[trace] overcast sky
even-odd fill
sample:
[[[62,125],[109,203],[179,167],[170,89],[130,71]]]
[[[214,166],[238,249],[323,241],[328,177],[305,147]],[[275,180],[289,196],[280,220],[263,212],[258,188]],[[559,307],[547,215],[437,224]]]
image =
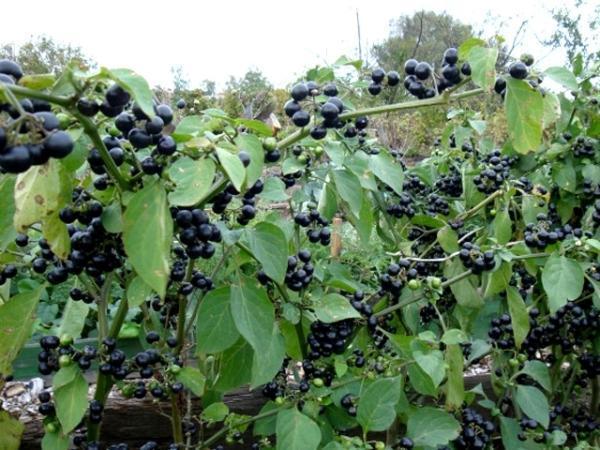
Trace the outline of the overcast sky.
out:
[[[45,34],[63,43],[78,45],[99,64],[110,68],[127,67],[138,71],[153,85],[172,86],[171,67],[180,64],[193,87],[205,79],[215,80],[221,88],[229,75],[242,76],[248,68],[259,68],[277,86],[284,86],[311,66],[335,61],[339,55],[357,56],[356,10],[360,17],[363,50],[385,39],[389,32],[389,20],[404,14],[410,14],[422,9],[447,13],[482,30],[489,36],[497,30],[485,24],[486,18],[491,16],[506,23],[501,32],[510,40],[523,19],[530,20],[524,42],[526,50],[534,54],[544,66],[562,63],[562,55],[542,50],[538,42],[552,32],[554,24],[549,12],[552,8],[572,4],[573,0],[487,0],[454,2],[425,0],[414,1],[314,0],[287,1],[227,0],[216,1],[172,0],[167,1],[109,0],[97,1],[29,0],[3,2],[0,43],[22,43],[33,35]],[[583,14],[592,13],[594,2],[588,1]]]

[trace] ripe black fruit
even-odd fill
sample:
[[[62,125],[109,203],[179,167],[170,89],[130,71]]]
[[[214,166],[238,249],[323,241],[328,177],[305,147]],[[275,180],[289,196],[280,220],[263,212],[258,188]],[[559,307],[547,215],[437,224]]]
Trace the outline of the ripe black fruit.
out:
[[[52,157],[60,159],[65,157],[71,153],[74,147],[74,143],[71,137],[67,132],[63,131],[55,131],[47,137],[44,143],[45,151]]]
[[[368,125],[368,119],[366,116],[362,116],[355,119],[355,125],[358,130],[362,130],[366,128]]]
[[[519,80],[525,79],[528,75],[528,70],[526,65],[522,62],[518,61],[511,64],[509,68],[509,72],[510,76],[516,79],[521,79]]]
[[[33,115],[41,122],[43,126],[46,131],[52,131],[58,129],[60,124],[58,119],[54,113],[50,112],[37,112]]]
[[[10,76],[5,74],[0,73],[0,83],[5,84],[15,84],[15,83],[14,79]]]
[[[250,165],[251,161],[250,155],[246,152],[242,150],[238,153],[238,157],[244,166],[244,167],[248,167]]]
[[[113,84],[107,91],[105,96],[108,103],[112,107],[121,107],[126,105],[130,99],[130,94],[117,84]]]
[[[420,62],[415,68],[414,73],[417,78],[421,80],[425,80],[429,78],[431,75],[431,66],[426,62]]]
[[[499,78],[496,79],[494,87],[494,91],[499,94],[502,94],[505,90],[507,85],[505,79],[499,77]]]
[[[372,70],[371,79],[372,79],[374,83],[379,84],[384,80],[385,74],[384,70],[380,68],[379,68]]]
[[[186,103],[184,99],[179,99],[176,104],[176,106],[178,109],[182,109],[186,107]]]
[[[89,100],[85,98],[80,98],[77,103],[77,108],[81,114],[90,117],[94,116],[98,113],[100,108],[97,102],[93,100]]]
[[[381,84],[378,84],[374,82],[368,86],[368,90],[370,94],[375,96],[379,94],[381,92],[382,88]]]
[[[173,119],[173,112],[171,108],[167,105],[165,104],[159,104],[159,105],[155,107],[155,111],[158,117],[160,117],[163,121],[164,125],[167,125],[171,123]]]
[[[0,74],[10,75],[17,81],[24,75],[21,68],[16,62],[6,59],[0,59]]]
[[[301,111],[301,107],[300,104],[293,100],[289,100],[284,106],[284,111],[287,116],[291,118],[293,117],[295,113]]]
[[[119,147],[114,147],[109,150],[109,153],[112,158],[117,166],[121,166],[123,164],[125,155],[123,150]]]
[[[442,74],[445,79],[454,83],[456,83],[461,80],[460,79],[460,72],[457,66],[453,64],[449,64],[445,66],[444,66],[442,70]]]
[[[407,75],[414,75],[415,73],[415,69],[418,64],[418,61],[414,59],[410,59],[406,61],[404,66],[404,70]]]
[[[152,139],[150,135],[145,131],[138,128],[133,128],[128,134],[127,138],[135,148],[141,149],[147,147],[152,143]]]
[[[400,75],[395,71],[391,71],[387,73],[387,84],[392,87],[398,85],[400,81]]]
[[[321,107],[320,112],[322,116],[323,117],[327,120],[333,120],[337,118],[340,112],[339,108],[333,103],[331,102],[327,102]]]
[[[159,116],[155,116],[149,121],[147,121],[145,127],[148,134],[159,134],[162,130],[164,126],[164,121]]]
[[[7,138],[5,129],[0,127],[0,152],[4,150],[6,146],[7,142]]]
[[[298,110],[297,112],[293,114],[292,118],[292,122],[297,126],[299,127],[303,127],[307,125],[310,121],[310,116],[308,112],[302,110]]]
[[[329,97],[333,97],[338,95],[338,90],[336,85],[332,83],[328,83],[330,84],[325,85],[323,89],[323,94]]]
[[[299,83],[292,88],[291,92],[291,96],[294,100],[298,102],[304,100],[308,95],[308,89],[304,83]]]
[[[29,151],[30,156],[32,165],[42,165],[46,163],[50,158],[50,157],[43,144],[28,144],[27,147]]]
[[[325,137],[327,133],[327,129],[325,127],[318,125],[320,126],[316,126],[311,129],[310,134],[313,139],[318,140],[325,138]]]
[[[461,67],[461,73],[466,76],[470,76],[471,74],[472,73],[470,64],[468,62],[464,62],[462,66]]]
[[[100,111],[107,117],[115,117],[123,111],[123,107],[121,106],[112,106],[106,101],[104,101],[100,106]]]
[[[171,155],[175,153],[177,148],[177,144],[171,136],[161,136],[156,149],[159,154],[164,155]]]
[[[456,48],[448,48],[444,53],[444,62],[448,64],[455,64],[458,60],[458,52]]]
[[[123,112],[116,117],[115,122],[115,127],[125,135],[127,135],[135,125],[135,119],[130,113]]]
[[[0,154],[0,166],[6,171],[10,173],[20,173],[29,169],[32,165],[32,161],[27,147],[22,145],[9,148]]]

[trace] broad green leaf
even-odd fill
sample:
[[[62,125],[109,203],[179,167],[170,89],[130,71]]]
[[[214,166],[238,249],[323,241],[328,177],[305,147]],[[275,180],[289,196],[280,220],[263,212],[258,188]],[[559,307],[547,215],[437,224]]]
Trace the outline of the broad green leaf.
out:
[[[335,293],[331,293],[326,295],[320,299],[316,300],[316,303],[314,307],[315,314],[320,321],[326,323],[331,323],[340,321],[346,319],[355,318],[359,318],[362,316],[352,306],[347,298]]]
[[[547,77],[560,84],[568,89],[572,91],[578,90],[579,86],[575,75],[565,67],[555,66],[556,67],[551,67],[545,70],[544,73]]]
[[[282,174],[286,175],[298,172],[305,168],[305,164],[301,162],[295,157],[289,157],[291,158],[286,158],[283,162],[281,166]]]
[[[512,418],[501,416],[500,419],[500,424],[502,439],[502,444],[505,449],[518,450],[540,450],[548,448],[542,444],[534,443],[532,439],[530,438],[525,441],[518,440],[518,434],[522,431],[517,420]]]
[[[6,303],[0,305],[0,374],[7,376],[12,373],[12,363],[20,351],[23,346],[30,337],[39,300],[43,291],[43,287],[38,287],[37,289],[21,293],[13,297]]]
[[[512,234],[512,224],[507,210],[503,208],[497,211],[496,215],[492,223],[493,224],[494,236],[499,244],[503,245],[507,243],[511,240]]]
[[[412,356],[421,369],[430,377],[433,382],[435,387],[439,386],[445,376],[445,366],[443,353],[439,350],[435,349],[431,349],[428,345],[418,340],[413,340],[411,343]]]
[[[27,88],[35,90],[43,90],[49,88],[53,86],[56,80],[56,75],[51,73],[45,74],[29,74],[25,75],[19,80],[18,84]]]
[[[65,435],[59,432],[51,433],[46,432],[41,442],[41,450],[68,450],[70,445],[70,439],[68,435]]]
[[[600,166],[595,164],[587,164],[585,165],[584,165],[581,171],[583,177],[587,179],[590,179],[592,182],[597,184],[600,183]]]
[[[271,333],[270,340],[259,350],[255,350],[252,366],[251,388],[255,388],[269,382],[281,367],[283,359],[285,358],[285,341],[279,329],[278,323],[274,322],[271,327]]]
[[[170,273],[169,264],[169,257],[172,238],[173,224],[167,201],[165,188],[156,180],[133,195],[123,216],[124,223],[123,238],[125,250],[131,264],[137,273],[162,299],[165,295],[166,288]]]
[[[218,422],[222,421],[226,418],[229,413],[229,408],[225,403],[221,402],[217,402],[211,404],[202,411],[202,419],[213,422]]]
[[[480,308],[483,304],[483,300],[480,294],[468,278],[463,279],[463,280],[453,283],[450,288],[456,299],[459,305],[470,308]],[[465,269],[462,265],[459,260],[456,259],[449,263],[444,271],[444,275],[448,278],[456,276],[465,271]]]
[[[5,411],[0,411],[0,450],[18,450],[20,447],[21,437],[24,430],[24,425],[18,420],[12,417]]]
[[[55,391],[60,388],[68,385],[74,381],[76,377],[80,374],[80,370],[76,364],[72,364],[65,367],[60,368],[54,376],[52,382],[52,386]]]
[[[13,242],[17,234],[13,222],[13,217],[15,213],[14,189],[15,185],[15,176],[3,175],[0,179],[0,211],[3,211],[0,215],[0,251],[4,251],[9,244]]]
[[[250,119],[237,119],[235,122],[240,125],[242,125],[248,129],[253,131],[260,135],[265,136],[272,136],[273,133],[270,127],[264,122],[260,120]]]
[[[188,157],[184,157],[179,159],[169,167],[169,176],[175,184],[175,189],[169,193],[168,197],[171,204],[177,206],[192,206],[202,201],[210,190],[215,176],[215,163],[210,159],[206,158],[195,160]]]
[[[245,340],[240,338],[233,346],[224,351],[220,359],[220,365],[219,376],[214,387],[221,392],[227,392],[250,382],[251,380],[251,371],[254,352],[250,346]]]
[[[276,427],[277,415],[272,415],[258,420],[254,423],[253,430],[253,435],[258,436],[268,436],[272,435],[276,433]],[[260,410],[259,415],[267,412],[272,411],[278,408],[277,404],[269,400]]]
[[[550,392],[552,389],[552,385],[549,370],[545,363],[537,360],[529,360],[524,363],[524,367],[519,372],[527,375],[533,379],[543,387],[546,391]]]
[[[66,224],[60,220],[57,212],[53,212],[44,219],[42,223],[42,232],[44,237],[48,242],[53,253],[61,259],[64,260],[68,257],[71,247],[71,241]]]
[[[475,37],[471,37],[465,41],[458,47],[458,51],[460,59],[464,60],[468,59],[468,56],[471,50],[476,47],[485,47],[487,43],[483,40]]]
[[[318,204],[318,209],[319,213],[327,219],[331,220],[337,211],[338,207],[334,188],[331,183],[325,183],[320,196]]]
[[[78,425],[88,409],[88,386],[87,382],[79,370],[77,372],[73,380],[67,384],[60,387],[54,390],[54,397],[56,409],[56,414],[61,424],[64,433],[69,433]]]
[[[357,214],[361,209],[363,199],[362,188],[359,180],[350,170],[333,170],[331,173],[338,193],[342,200],[344,200],[349,206],[351,210],[350,212]]]
[[[177,380],[183,384],[187,388],[195,395],[199,397],[203,397],[206,379],[203,373],[199,370],[195,368],[191,367],[183,367],[176,375]]]
[[[264,201],[275,202],[280,202],[287,201],[289,197],[285,190],[285,185],[281,179],[277,177],[270,177],[265,180],[263,191],[260,195],[260,199]]]
[[[192,138],[190,137],[202,130],[203,124],[202,116],[194,115],[184,117],[178,124],[173,134],[174,139],[175,139],[179,142]]]
[[[403,186],[404,174],[401,165],[394,160],[391,156],[383,152],[378,153],[380,154],[369,156],[369,165],[374,175],[382,182],[393,189],[397,194],[401,194],[403,190]]]
[[[146,115],[151,118],[155,116],[153,105],[153,94],[147,81],[140,75],[129,69],[120,68],[109,70],[109,73],[114,80],[123,88],[129,92],[135,101]]]
[[[123,217],[120,202],[114,202],[104,208],[101,218],[103,227],[110,233],[121,233],[123,230]]]
[[[564,256],[552,255],[546,262],[542,271],[542,283],[548,298],[548,305],[552,314],[570,300],[576,299],[582,292],[584,281],[584,274],[579,264],[575,261]]]
[[[481,120],[469,119],[468,121],[470,126],[480,135],[482,135],[486,129],[487,125],[487,121]]]
[[[253,229],[246,229],[245,235],[248,241],[248,245],[254,256],[260,263],[265,273],[273,280],[279,284],[283,283],[287,268],[288,246],[285,234],[277,225],[267,222],[261,222],[255,225]]]
[[[460,344],[460,343],[468,341],[468,337],[464,331],[459,329],[454,328],[446,331],[443,335],[441,341],[447,345]]]
[[[357,410],[357,420],[362,427],[364,432],[371,431],[384,431],[392,424],[396,416],[396,412],[395,407],[399,400],[402,387],[401,378],[382,378],[375,381],[361,392]]]
[[[246,169],[238,156],[222,148],[217,147],[216,152],[219,162],[233,185],[240,193],[246,179]]]
[[[407,424],[407,436],[411,438],[417,447],[423,446],[436,447],[445,445],[449,442],[457,438],[460,430],[460,423],[450,414],[445,411],[431,407],[423,407],[417,409],[409,416]]]
[[[546,129],[555,123],[560,119],[561,115],[561,107],[559,98],[555,94],[551,92],[547,92],[543,99],[544,103],[543,128]]]
[[[572,164],[560,164],[556,163],[553,167],[552,173],[554,181],[563,189],[569,192],[576,192],[577,188],[577,175],[575,170]]]
[[[510,263],[503,261],[498,267],[497,269],[484,275],[487,279],[486,290],[485,288],[484,298],[497,294],[504,291],[509,284],[512,277],[512,266]]]
[[[277,450],[316,450],[321,440],[321,432],[318,425],[312,419],[298,411],[295,407],[280,411],[277,415],[276,427],[277,445]]]
[[[70,199],[71,193],[70,176],[59,160],[51,158],[49,162],[41,166],[35,166],[17,176],[14,192],[15,206],[14,225],[18,232],[25,232],[28,226],[44,220],[49,216],[59,211]]]
[[[229,287],[224,287],[208,292],[200,301],[200,305],[196,325],[196,334],[198,351],[202,353],[219,353],[231,347],[238,339],[240,335],[237,330],[231,314],[229,305],[231,292]]]
[[[263,383],[274,376],[279,369],[285,355],[283,339],[276,324],[273,306],[268,298],[265,290],[253,279],[243,277],[238,280],[238,284],[232,285],[231,292],[230,310],[235,324],[239,332],[254,349],[253,375],[252,380],[255,385],[258,377],[261,379],[266,378]],[[259,374],[255,369],[261,369]]]
[[[407,369],[409,377],[410,383],[415,390],[419,393],[423,395],[432,396],[436,396],[437,394],[436,386],[434,384],[431,378],[427,373],[422,370],[418,364],[414,363],[409,365]]]
[[[127,300],[130,308],[138,307],[143,304],[146,300],[152,293],[152,289],[140,276],[136,276],[130,283],[127,289]]]
[[[464,385],[463,362],[464,359],[461,347],[457,344],[452,344],[447,346],[445,354],[445,359],[447,366],[446,399],[446,405],[449,407],[460,408],[465,398]]]
[[[507,295],[507,299],[516,346],[519,348],[529,332],[530,326],[529,317],[526,306],[517,289],[511,285],[506,288]]]
[[[535,151],[540,144],[542,135],[543,105],[543,99],[540,93],[533,88],[526,82],[522,80],[513,79],[509,77],[507,80],[507,90],[505,100],[505,109],[507,120],[508,130],[513,146],[517,152],[524,154]]]
[[[498,48],[489,48],[478,46],[476,46],[471,48],[468,54],[468,58],[471,68],[472,74],[471,76],[473,81],[480,87],[486,90],[490,90],[494,86],[496,75],[496,70],[495,68],[498,55]]]
[[[458,251],[459,247],[458,244],[458,238],[457,233],[448,226],[446,226],[439,229],[437,236],[438,242],[444,251],[448,253],[452,253]]]
[[[518,385],[516,391],[515,400],[525,415],[536,420],[545,428],[547,428],[549,424],[549,406],[548,401],[542,391],[537,388],[532,386]]]
[[[76,339],[80,337],[90,308],[89,305],[81,301],[75,301],[69,298],[64,309],[57,335],[59,336],[66,334]]]
[[[240,151],[244,151],[250,155],[250,163],[246,169],[246,186],[249,188],[261,177],[264,165],[264,150],[261,142],[255,135],[247,134],[240,134],[235,140],[236,143],[240,150]],[[255,121],[261,124],[268,128],[263,122]]]

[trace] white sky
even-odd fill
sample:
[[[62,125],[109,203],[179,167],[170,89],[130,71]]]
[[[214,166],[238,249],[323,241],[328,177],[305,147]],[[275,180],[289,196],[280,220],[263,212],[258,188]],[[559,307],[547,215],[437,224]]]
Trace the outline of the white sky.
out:
[[[151,84],[171,87],[171,66],[181,65],[193,88],[204,79],[215,80],[220,88],[230,75],[242,76],[248,68],[258,68],[277,86],[284,86],[313,65],[335,61],[340,54],[357,57],[356,9],[360,15],[363,52],[388,36],[390,20],[403,14],[410,14],[422,9],[448,13],[491,34],[497,31],[484,25],[488,13],[507,22],[501,33],[510,40],[523,19],[530,20],[522,49],[531,52],[545,66],[562,63],[562,55],[543,50],[537,41],[549,36],[555,26],[548,11],[553,8],[572,4],[573,0],[487,0],[454,2],[426,0],[412,1],[318,0],[220,1],[176,0],[165,1],[113,0],[92,1],[88,0],[2,1],[2,25],[0,29],[0,43],[22,43],[34,35],[45,34],[60,42],[76,44],[101,65],[109,67],[128,67],[145,76]],[[594,1],[588,1],[583,15],[593,12]]]

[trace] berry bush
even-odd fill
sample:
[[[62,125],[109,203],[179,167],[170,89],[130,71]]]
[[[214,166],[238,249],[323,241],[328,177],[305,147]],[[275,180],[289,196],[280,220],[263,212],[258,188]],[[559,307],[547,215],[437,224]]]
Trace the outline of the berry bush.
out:
[[[496,73],[497,50],[475,38],[448,50],[436,61],[398,61],[404,73],[377,67],[368,74],[358,61],[340,60],[332,67],[314,69],[290,90],[282,125],[231,117],[216,108],[184,117],[185,102],[157,104],[145,79],[128,69],[83,73],[72,67],[59,76],[24,74],[15,62],[0,60],[0,387],[11,378],[12,363],[31,334],[40,302],[60,296],[66,303],[57,329],[39,338],[39,373],[52,378],[52,389],[41,393],[39,411],[44,417],[43,450],[124,449],[127,445],[102,439],[102,425],[111,389],[134,399],[153,398],[158,412],[171,416],[172,442],[145,441],[139,449],[224,449],[234,444],[253,449],[506,449],[598,448],[600,388],[600,116],[597,85],[598,65],[586,69],[576,57],[571,68],[554,67],[540,73],[529,56]],[[447,126],[427,159],[408,168],[399,152],[379,144],[368,120],[374,115],[408,113],[433,107],[447,110]],[[503,104],[510,136],[505,143],[486,138],[486,112],[469,109],[469,97]],[[224,395],[248,387],[264,395],[264,406],[255,416],[241,415],[223,403]],[[0,411],[0,449],[18,449],[22,424]],[[140,327],[143,351],[129,355],[118,345],[126,320]],[[396,89],[406,89],[415,99],[360,108],[360,101]],[[466,388],[465,375],[476,364],[489,370],[491,389]],[[78,343],[84,329],[98,341],[93,345]],[[97,374],[91,401],[85,373]],[[287,213],[278,213],[272,205],[286,203]]]

